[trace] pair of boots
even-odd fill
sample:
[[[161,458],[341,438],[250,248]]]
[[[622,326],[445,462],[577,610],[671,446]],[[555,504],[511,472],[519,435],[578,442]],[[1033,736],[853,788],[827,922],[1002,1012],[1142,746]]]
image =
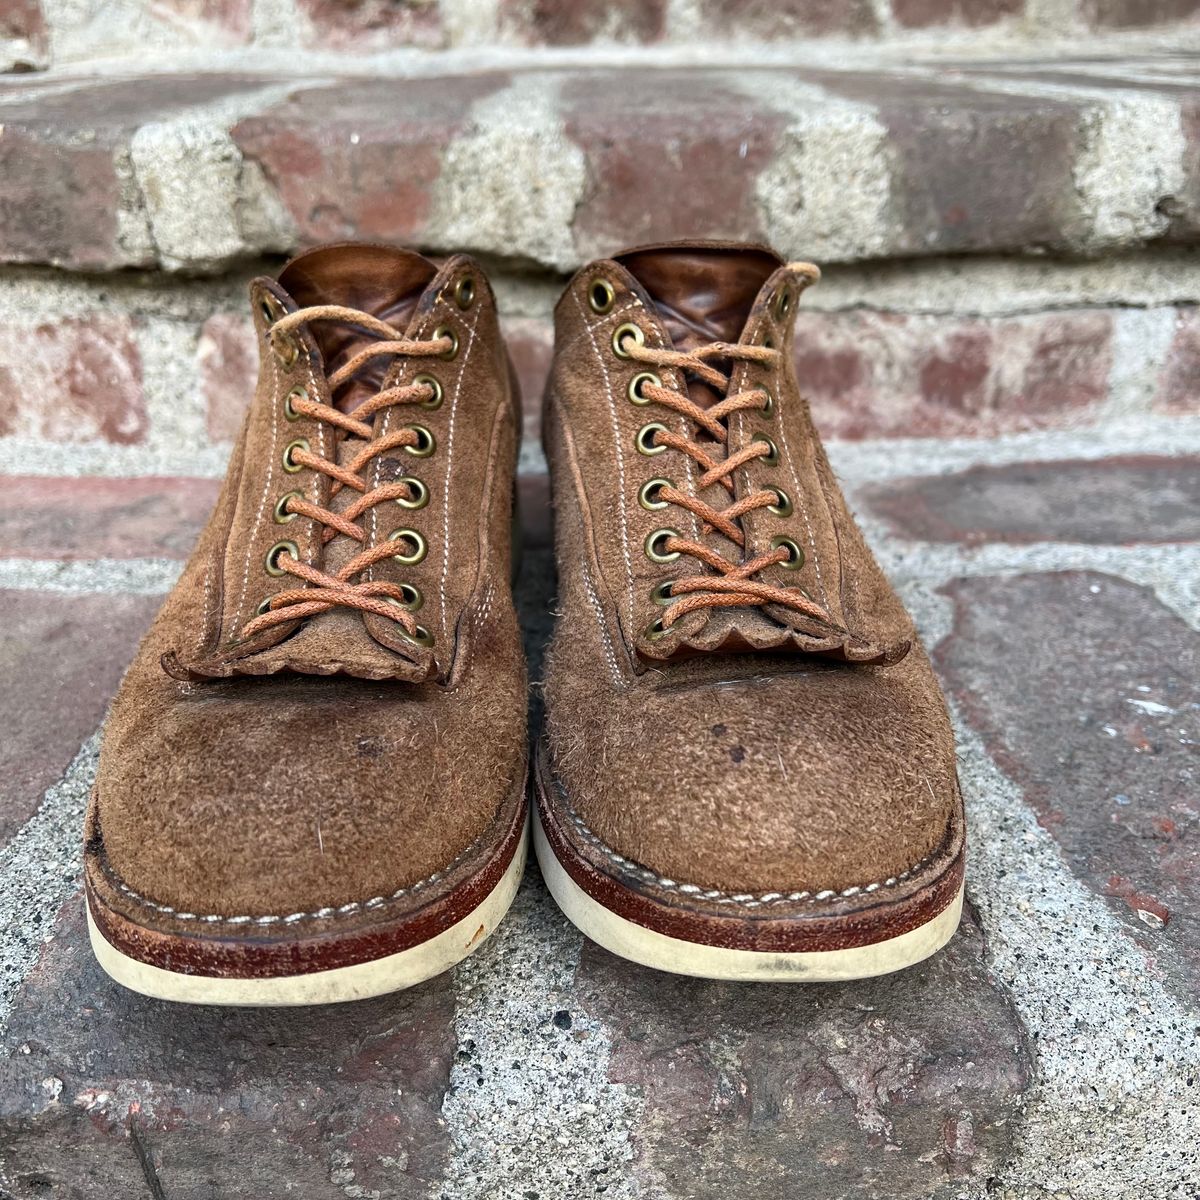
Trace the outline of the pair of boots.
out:
[[[499,923],[516,893],[527,849],[527,676],[509,582],[521,405],[488,280],[474,260],[457,255],[440,266],[410,251],[349,243],[310,250],[249,289],[262,364],[257,389],[213,516],[130,668],[111,712],[86,824],[85,874],[92,947],[117,981],[152,996],[199,1003],[298,1004],[356,999],[415,984],[465,958]],[[546,724],[535,759],[534,841],[545,882],[568,917],[600,945],[644,965],[713,979],[809,981],[867,977],[918,962],[950,939],[962,905],[964,826],[951,729],[936,681],[909,619],[850,517],[797,386],[791,356],[795,307],[819,272],[757,246],[704,243],[634,249],[580,270],[559,302],[543,433],[553,481],[559,602],[545,678]]]

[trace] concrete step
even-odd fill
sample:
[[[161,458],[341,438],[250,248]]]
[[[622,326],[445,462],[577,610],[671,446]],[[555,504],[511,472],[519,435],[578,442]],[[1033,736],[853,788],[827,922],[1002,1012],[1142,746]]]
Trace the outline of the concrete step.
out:
[[[430,74],[440,60],[423,60],[400,75],[351,77],[290,72],[10,77],[0,85],[0,263],[45,263],[91,271],[138,267],[212,271],[243,258],[334,238],[385,238],[434,251],[469,250],[510,265],[564,271],[621,245],[687,235],[767,238],[787,254],[829,263],[952,254],[1104,254],[1157,244],[1193,245],[1200,236],[1200,96],[1197,55],[1164,53],[1136,58],[914,62],[871,69],[782,65],[551,67]]]

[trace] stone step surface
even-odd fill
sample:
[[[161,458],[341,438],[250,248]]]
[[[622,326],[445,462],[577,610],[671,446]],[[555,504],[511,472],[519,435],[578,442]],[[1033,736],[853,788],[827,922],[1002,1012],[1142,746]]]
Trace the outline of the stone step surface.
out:
[[[806,989],[716,984],[671,978],[630,965],[585,942],[560,915],[531,867],[513,912],[492,941],[452,973],[404,994],[346,1007],[282,1013],[175,1008],[126,994],[100,974],[88,951],[78,886],[78,825],[94,766],[98,716],[194,529],[178,507],[193,480],[107,479],[91,512],[57,525],[18,518],[1,528],[0,582],[33,582],[4,611],[73,664],[59,691],[29,700],[27,660],[0,654],[0,716],[23,758],[43,764],[44,792],[12,807],[11,837],[0,849],[0,1197],[84,1200],[99,1196],[368,1198],[609,1197],[691,1200],[933,1198],[937,1200],[1189,1200],[1200,1191],[1197,1084],[1200,1079],[1200,946],[1197,942],[1200,544],[1193,508],[1200,421],[1171,419],[1169,441],[1154,423],[984,437],[833,442],[831,454],[870,540],[916,617],[954,710],[971,828],[967,915],[949,948],[922,967],[869,983]],[[555,604],[543,493],[521,577],[519,604],[535,681]],[[9,481],[11,500],[28,488],[48,511],[67,514],[85,479]],[[76,558],[91,545],[113,557]]]
[[[1194,244],[1200,231],[1200,98],[1196,52],[1068,59],[916,60],[865,67],[757,62],[749,51],[725,65],[478,66],[448,75],[427,59],[385,76],[261,69],[203,73],[10,76],[0,86],[0,262],[46,264],[91,271],[138,267],[212,271],[244,258],[337,238],[383,239],[439,252],[467,250],[510,265],[564,271],[624,245],[680,236],[764,238],[790,256],[836,262],[997,252],[1099,254],[1151,245]]]

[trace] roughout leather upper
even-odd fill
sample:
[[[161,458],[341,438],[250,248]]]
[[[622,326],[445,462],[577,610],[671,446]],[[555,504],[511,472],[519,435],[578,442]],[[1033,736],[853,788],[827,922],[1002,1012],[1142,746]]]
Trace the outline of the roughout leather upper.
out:
[[[792,320],[803,280],[764,249],[703,244],[631,251],[585,267],[570,284],[556,309],[556,353],[546,398],[545,441],[553,478],[560,613],[546,669],[546,745],[557,797],[612,851],[679,883],[736,892],[863,887],[906,871],[939,849],[958,801],[953,737],[938,686],[906,612],[861,538],[830,470],[793,371]],[[634,447],[639,428],[653,420],[694,438],[688,419],[661,406],[633,404],[626,389],[641,365],[615,355],[612,334],[621,323],[637,322],[648,346],[679,347],[724,340],[780,347],[779,365],[738,364],[728,393],[765,384],[776,399],[772,412],[736,413],[730,420],[731,446],[762,432],[780,447],[777,466],[755,459],[735,473],[735,498],[715,485],[703,495],[716,509],[763,487],[783,486],[795,503],[786,518],[760,508],[742,517],[747,560],[784,534],[805,548],[803,569],[763,571],[770,583],[802,587],[833,619],[824,625],[782,608],[706,608],[683,616],[667,637],[646,636],[661,609],[650,594],[657,583],[706,570],[693,559],[657,564],[642,549],[648,533],[670,525],[740,562],[742,552],[715,530],[706,536],[686,510],[647,511],[637,503],[640,487],[654,477],[667,477],[683,491],[698,474],[682,452],[640,455]],[[611,312],[596,314],[588,291],[599,278],[616,291]],[[705,403],[693,380],[664,369],[663,383]],[[775,303],[782,287],[792,294],[787,315]]]
[[[478,840],[501,835],[493,820],[524,776],[526,694],[525,671],[509,583],[513,475],[519,434],[517,399],[490,289],[478,265],[460,256],[438,269],[417,256],[383,247],[346,246],[309,251],[281,273],[298,295],[265,278],[250,285],[263,363],[260,378],[215,511],[123,682],[106,730],[89,822],[111,870],[131,889],[162,904],[203,914],[278,914],[334,906],[390,893],[445,868]],[[281,527],[272,517],[278,495],[296,488],[323,504],[329,481],[314,470],[282,473],[279,459],[285,442],[301,435],[337,454],[333,429],[286,418],[284,398],[299,378],[318,400],[328,401],[325,354],[337,355],[345,346],[305,333],[297,363],[284,367],[270,348],[260,301],[268,294],[286,309],[319,303],[349,304],[407,322],[409,338],[429,338],[435,325],[453,326],[460,341],[455,360],[395,361],[387,381],[403,383],[416,371],[436,375],[445,390],[439,409],[391,415],[392,421],[418,420],[436,435],[436,452],[415,462],[396,450],[372,471],[417,474],[429,486],[430,503],[414,512],[387,501],[362,519],[374,542],[401,525],[418,529],[430,546],[424,562],[403,568],[386,559],[376,576],[419,586],[425,598],[417,617],[434,635],[434,646],[423,653],[395,636],[386,619],[343,609],[288,623],[247,644],[238,635],[264,598],[297,580],[271,578],[262,565],[268,548],[283,536],[298,542],[303,560],[321,565],[318,522],[300,516]],[[474,300],[464,311],[451,289],[466,274],[474,281]],[[345,555],[337,537],[327,553]]]

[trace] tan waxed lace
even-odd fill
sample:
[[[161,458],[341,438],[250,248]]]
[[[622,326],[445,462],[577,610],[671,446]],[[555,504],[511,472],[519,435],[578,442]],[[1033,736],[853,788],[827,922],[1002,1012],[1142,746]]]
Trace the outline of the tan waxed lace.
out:
[[[377,437],[373,418],[388,407],[421,403],[435,397],[430,384],[414,383],[381,389],[349,414],[304,396],[290,400],[295,412],[332,426],[342,437],[362,440],[363,446],[345,466],[302,448],[291,452],[291,462],[331,477],[330,499],[347,487],[361,494],[340,513],[295,496],[288,498],[284,512],[315,520],[323,526],[323,545],[339,534],[361,544],[367,536],[357,519],[374,507],[389,500],[416,500],[418,492],[405,478],[368,489],[364,470],[380,455],[396,449],[421,445],[421,435],[411,426]],[[241,632],[244,639],[280,623],[306,618],[340,606],[386,617],[399,623],[411,640],[417,640],[418,626],[411,612],[401,606],[407,599],[403,588],[387,582],[354,579],[362,572],[399,552],[396,543],[390,542],[362,550],[333,575],[301,562],[290,553],[279,553],[275,566],[311,585],[283,591],[270,598],[269,609],[249,622]],[[386,356],[437,357],[454,348],[449,336],[430,341],[411,340],[385,322],[354,308],[321,304],[284,315],[272,325],[269,336],[276,342],[312,321],[334,321],[368,331],[382,340],[357,352],[327,377],[331,395],[370,361]]]
[[[716,574],[697,574],[670,581],[671,602],[659,618],[664,631],[688,613],[704,608],[782,605],[818,620],[833,623],[828,611],[797,588],[782,588],[753,577],[766,568],[789,560],[792,552],[783,545],[734,564],[700,542],[674,535],[662,539],[663,551],[691,556],[710,567]],[[715,447],[659,427],[650,442],[686,454],[704,470],[696,485],[698,493],[719,482],[730,493],[734,492],[733,473],[753,460],[775,453],[771,444],[757,439],[735,448],[731,445],[727,418],[740,411],[769,409],[770,396],[760,387],[732,394],[705,409],[682,393],[646,380],[639,388],[639,396],[677,412],[714,438]],[[776,365],[780,351],[765,347],[716,342],[687,352],[648,347],[629,337],[621,345],[631,359],[654,367],[678,369],[724,394],[731,378],[712,365],[708,359]],[[668,484],[656,489],[656,498],[689,511],[703,522],[702,533],[718,531],[745,552],[745,535],[737,520],[750,511],[777,505],[780,497],[773,491],[759,490],[720,510]],[[710,451],[724,447],[720,458]]]

